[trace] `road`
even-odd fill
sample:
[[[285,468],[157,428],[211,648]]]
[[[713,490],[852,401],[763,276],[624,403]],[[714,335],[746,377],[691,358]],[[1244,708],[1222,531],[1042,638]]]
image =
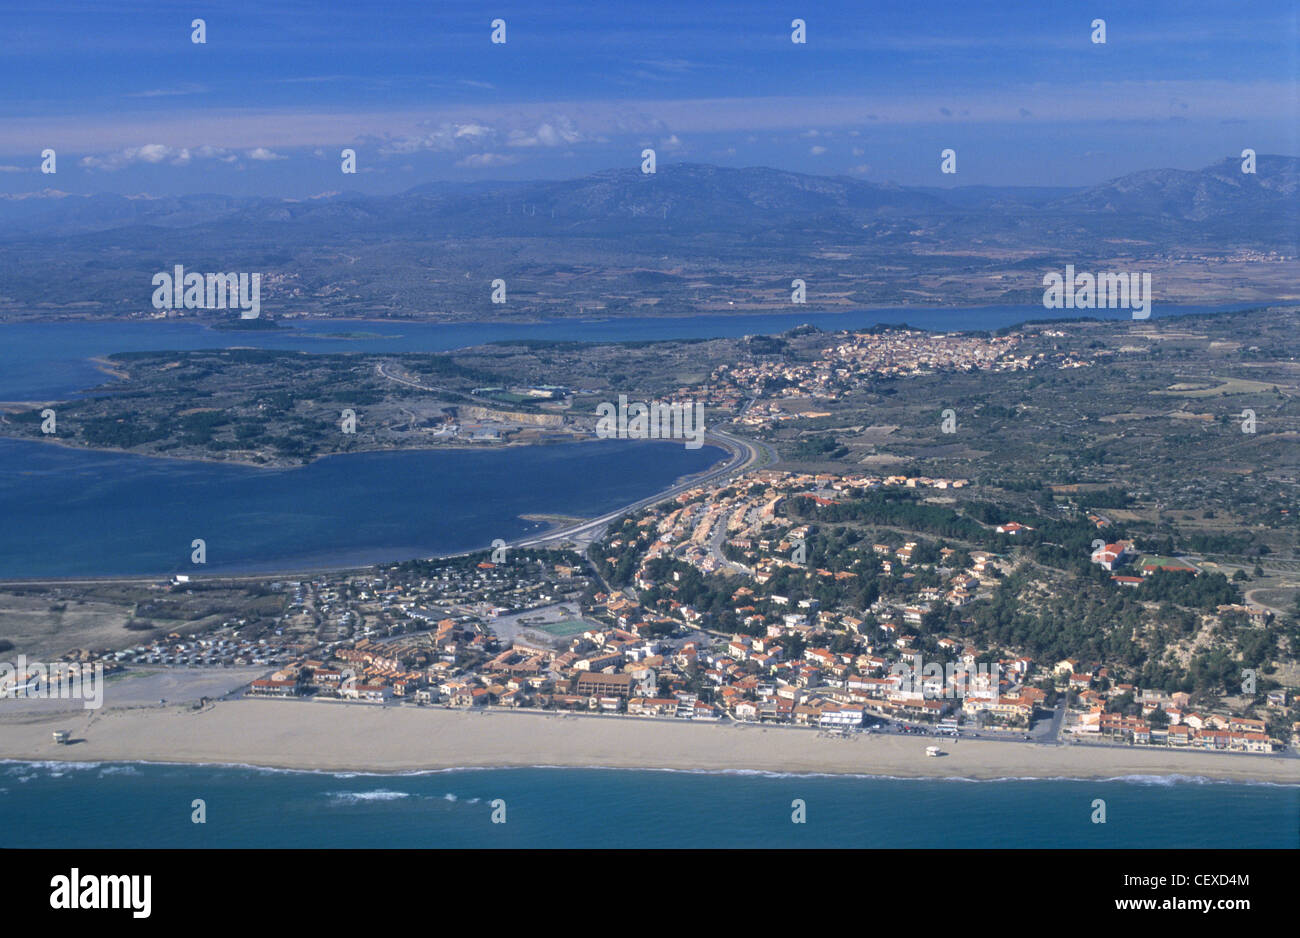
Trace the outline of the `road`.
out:
[[[753,571],[744,565],[728,559],[722,551],[722,544],[727,535],[728,523],[736,509],[732,509],[721,513],[719,519],[711,532],[707,541],[707,547],[710,554],[720,566],[741,574],[749,574]],[[748,509],[751,513],[753,509]]]
[[[1044,736],[1043,742],[1054,743],[1059,742],[1059,736],[1066,710],[1065,703],[1065,698],[1063,694],[1054,711],[1049,730]]]
[[[599,538],[609,523],[623,516],[672,499],[684,491],[702,485],[731,479],[758,468],[770,466],[778,460],[775,451],[766,443],[748,440],[717,430],[705,433],[705,442],[721,445],[731,451],[731,456],[725,463],[703,474],[690,477],[668,489],[597,518],[541,535],[515,541],[511,547],[532,547],[568,540],[578,543],[589,543]]]
[[[384,370],[385,363],[377,363],[376,370],[378,375],[387,379],[421,390],[439,393],[454,393],[445,388],[437,386],[426,386],[409,379],[390,374]]]

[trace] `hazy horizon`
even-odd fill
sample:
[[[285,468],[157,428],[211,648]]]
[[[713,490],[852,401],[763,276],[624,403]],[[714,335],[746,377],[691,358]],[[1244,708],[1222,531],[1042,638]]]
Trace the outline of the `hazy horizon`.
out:
[[[846,3],[657,4],[653,8],[450,4],[434,9],[406,0],[376,10],[320,9],[314,4],[235,2],[210,11],[168,0],[148,0],[111,13],[90,5],[0,12],[0,32],[7,37],[0,78],[8,87],[0,123],[0,194],[41,191],[305,197],[338,189],[389,195],[425,182],[562,180],[639,163],[642,148],[655,148],[661,166],[678,162],[775,169],[909,186],[1087,186],[1143,169],[1199,169],[1249,147],[1260,154],[1299,154],[1295,8],[1269,1],[1242,11],[1208,3],[1158,2],[1133,11],[1067,1],[974,10],[957,3],[910,4],[904,9],[865,9]],[[940,153],[950,147],[958,154],[957,175],[940,174]],[[41,153],[49,147],[58,154],[57,174],[41,174]],[[357,174],[340,173],[340,150],[356,150]],[[205,43],[192,42],[193,18],[205,18]],[[805,23],[806,43],[790,41],[795,18]],[[505,43],[492,43],[492,22],[505,20]],[[1092,40],[1097,17],[1106,21],[1106,43]]]

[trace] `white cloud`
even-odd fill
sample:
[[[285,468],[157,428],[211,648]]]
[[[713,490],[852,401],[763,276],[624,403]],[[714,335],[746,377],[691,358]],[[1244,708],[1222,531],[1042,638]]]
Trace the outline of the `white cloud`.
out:
[[[239,159],[237,154],[224,148],[208,145],[204,145],[194,149],[194,155],[201,159],[215,159],[222,162],[229,163],[233,163]]]
[[[484,152],[469,155],[457,161],[456,166],[471,168],[484,168],[508,165],[518,162],[518,157],[511,155],[489,152]]]
[[[81,166],[91,169],[115,170],[139,163],[154,165],[166,162],[178,166],[188,165],[191,160],[191,151],[184,147],[177,148],[162,144],[146,144],[138,147],[129,147],[114,153],[98,156],[85,156],[79,162]]]
[[[392,138],[381,144],[379,150],[382,155],[404,154],[427,150],[438,152],[451,152],[466,143],[480,145],[497,136],[497,132],[491,127],[474,120],[459,122],[442,122],[434,129],[418,135]]]
[[[553,147],[576,143],[582,140],[583,136],[573,128],[572,123],[566,118],[559,118],[554,120],[541,123],[535,131],[513,130],[508,133],[507,142],[510,147]]]
[[[610,134],[657,138],[671,132],[684,136],[733,132],[741,134],[788,133],[795,136],[815,126],[823,136],[872,123],[901,125],[957,122],[976,125],[1024,122],[1022,107],[1038,121],[1110,123],[1168,119],[1171,100],[1189,104],[1185,114],[1191,120],[1235,119],[1277,121],[1292,117],[1296,95],[1294,82],[1190,80],[1182,81],[1095,81],[961,92],[811,97],[793,96],[665,99],[501,102],[484,121],[482,104],[448,105],[417,109],[344,113],[297,108],[236,111],[176,109],[155,113],[10,118],[0,125],[0,153],[37,152],[55,139],[71,152],[96,154],[88,165],[102,168],[145,159],[123,155],[146,139],[180,150],[198,140],[217,140],[240,153],[259,146],[281,151],[301,147],[337,148],[369,141],[382,155],[431,150],[456,153],[593,143]],[[458,129],[486,127],[490,134],[457,136]],[[949,107],[951,117],[940,116],[940,106]]]
[[[134,154],[126,153],[127,157],[134,156],[146,163],[157,164],[169,159],[175,161],[188,162],[190,158],[190,151],[186,148],[177,149],[161,144],[146,144],[136,150]]]
[[[817,145],[809,148],[810,155],[817,156],[827,153],[827,148],[823,146]]]
[[[84,156],[78,163],[85,168],[114,171],[136,164],[186,166],[196,160],[214,160],[229,164],[237,164],[240,156],[235,152],[225,148],[205,144],[197,147],[174,147],[163,144],[147,144],[137,147],[128,147],[114,153]],[[258,146],[247,153],[248,158],[261,161],[288,158]]]

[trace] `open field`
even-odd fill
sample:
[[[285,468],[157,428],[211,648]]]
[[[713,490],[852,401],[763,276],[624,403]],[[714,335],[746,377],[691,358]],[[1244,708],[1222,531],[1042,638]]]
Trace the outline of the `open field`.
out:
[[[1213,397],[1270,391],[1274,387],[1284,387],[1276,384],[1232,377],[1222,378],[1211,377],[1206,381],[1178,383],[1162,390],[1152,390],[1150,394],[1194,398]],[[1294,391],[1294,387],[1286,387],[1286,391]]]

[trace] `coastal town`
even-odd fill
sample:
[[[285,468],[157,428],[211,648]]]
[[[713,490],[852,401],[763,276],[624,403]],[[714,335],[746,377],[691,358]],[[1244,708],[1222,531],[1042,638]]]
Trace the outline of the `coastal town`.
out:
[[[1136,438],[1110,444],[1111,426],[1131,427],[1132,395],[1090,381],[1092,372],[1138,352],[1128,333],[1107,337],[1090,325],[986,332],[929,332],[896,326],[832,333],[802,326],[776,336],[749,336],[710,348],[517,346],[461,358],[367,358],[356,368],[326,359],[305,377],[302,364],[274,358],[158,357],[160,375],[236,365],[250,388],[264,370],[297,384],[295,401],[265,391],[237,405],[252,414],[274,409],[286,429],[339,382],[361,381],[379,403],[358,415],[359,427],[391,418],[392,445],[457,440],[489,445],[590,437],[601,401],[623,400],[588,370],[591,354],[647,386],[644,396],[707,408],[708,441],[729,448],[729,460],[601,518],[523,516],[543,530],[471,553],[340,570],[255,577],[186,572],[134,584],[14,586],[12,611],[53,617],[84,608],[127,631],[86,631],[115,640],[66,650],[52,634],[33,650],[82,670],[104,666],[109,707],[120,693],[134,705],[184,701],[201,708],[239,698],[282,701],[284,706],[367,707],[564,715],[759,728],[853,739],[882,734],[927,735],[943,745],[974,738],[1034,745],[1300,755],[1300,714],[1286,542],[1289,507],[1261,507],[1242,481],[1227,489],[1167,473],[1114,477],[1068,464],[1039,413],[1087,405],[1070,423],[1100,433],[1078,461],[1091,467],[1111,444],[1129,461],[1147,450]],[[1161,378],[1147,392],[1163,408],[1168,394],[1202,395],[1223,387],[1214,381]],[[1258,541],[1229,525],[1252,512],[1269,520]],[[39,691],[42,674],[15,674],[10,687]],[[1175,519],[1156,480],[1187,503]]]
[[[267,622],[231,621],[202,635],[177,631],[125,650],[69,653],[82,667],[99,660],[114,669],[258,667],[267,670],[237,693],[258,697],[393,706],[550,710],[659,719],[782,725],[840,735],[885,732],[1261,753],[1293,751],[1300,743],[1294,697],[1262,676],[1252,693],[1225,695],[1179,689],[1177,680],[1145,685],[1135,668],[979,639],[978,610],[999,602],[1006,587],[1033,566],[1026,545],[1038,528],[1015,519],[975,523],[950,538],[900,534],[898,521],[915,516],[922,528],[940,523],[926,499],[969,488],[969,479],[819,474],[765,470],[736,481],[701,485],[624,519],[588,552],[514,548],[383,566],[366,573],[268,581],[265,587],[282,601],[282,612]],[[1083,558],[1115,589],[1142,591],[1170,577],[1195,582],[1203,570],[1138,550],[1132,539],[1100,543]],[[1198,614],[1197,632],[1230,624],[1256,631],[1266,629],[1273,614],[1249,603],[1221,603]],[[873,537],[847,537],[831,521],[848,518],[891,520]],[[181,575],[153,587],[158,594],[185,595],[203,587]],[[1109,526],[1109,520],[1088,512],[1076,522],[1084,533]]]

